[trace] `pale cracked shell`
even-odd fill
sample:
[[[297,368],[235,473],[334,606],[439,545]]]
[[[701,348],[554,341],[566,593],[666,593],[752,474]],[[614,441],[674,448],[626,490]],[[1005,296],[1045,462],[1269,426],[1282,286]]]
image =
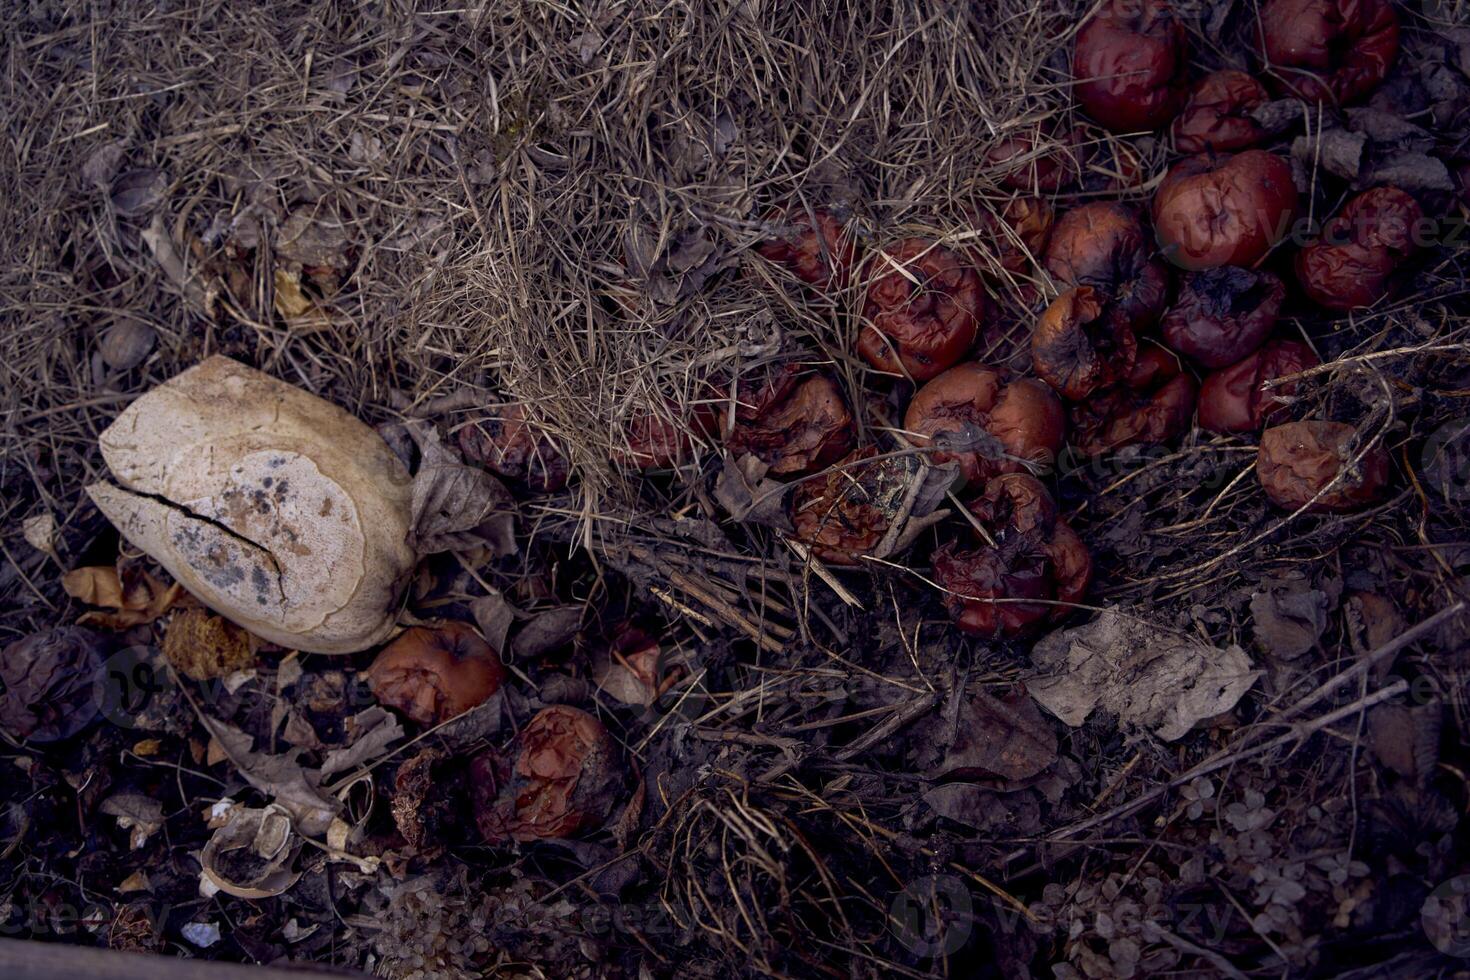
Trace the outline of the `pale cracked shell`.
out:
[[[393,628],[403,588],[416,560],[408,541],[411,481],[403,464],[369,426],[324,400],[222,356],[215,356],[169,380],[133,402],[99,437],[102,454],[121,487],[102,482],[87,487],[90,497],[128,540],[158,561],[189,591],[214,610],[261,637],[290,648],[319,653],[353,653],[382,641]]]

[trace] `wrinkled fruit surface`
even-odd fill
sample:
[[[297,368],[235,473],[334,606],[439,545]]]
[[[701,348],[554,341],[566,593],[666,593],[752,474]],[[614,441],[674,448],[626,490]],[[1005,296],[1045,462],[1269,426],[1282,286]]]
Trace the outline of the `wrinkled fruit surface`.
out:
[[[1173,442],[1189,429],[1195,406],[1196,387],[1192,377],[1181,371],[1174,356],[1158,347],[1149,346],[1141,350],[1128,379],[1072,407],[1072,442],[1083,455],[1095,456],[1131,445],[1149,445]]]
[[[1186,53],[1184,28],[1167,0],[1108,0],[1078,33],[1073,57],[1074,94],[1085,111],[1106,128],[1119,132],[1157,129],[1171,120],[1182,100]]]
[[[1022,470],[1023,460],[1050,469],[1063,443],[1065,419],[1061,403],[1048,387],[1035,379],[1018,379],[1007,384],[998,370],[972,362],[949,369],[920,388],[909,404],[904,420],[904,429],[915,446],[948,445],[955,448],[933,453],[931,459],[936,465],[957,459],[968,483],[980,483],[996,474]],[[980,443],[975,450],[964,451],[962,445]]]
[[[981,326],[985,307],[983,289],[977,272],[956,253],[925,239],[909,238],[888,247],[868,266],[869,285],[863,313],[866,321],[857,341],[857,352],[876,369],[896,374],[906,373],[916,381],[926,381],[961,360],[972,345]]]
[[[1262,150],[1247,150],[1234,155],[1190,157],[1172,166],[1160,186],[1152,203],[1157,240],[1167,258],[1180,267],[1194,271],[1226,266],[1255,266],[1290,229],[1297,205],[1297,193],[1288,161]]]
[[[625,783],[625,772],[615,743],[601,722],[586,712],[566,705],[551,705],[535,715],[518,736],[507,759],[491,751],[475,758],[471,764],[476,823],[484,839],[492,844],[566,838],[601,825],[613,811]]]
[[[768,216],[768,221],[778,226],[778,236],[761,243],[756,249],[764,259],[783,267],[807,284],[825,288],[843,288],[849,283],[856,258],[856,246],[852,235],[831,212],[820,208],[811,210],[796,208],[786,211],[777,210]]]
[[[480,465],[502,477],[515,481],[538,493],[556,492],[566,485],[570,472],[569,462],[544,433],[539,432],[534,423],[527,419],[524,406],[514,405],[499,409],[461,428],[457,435],[459,447],[468,462]]]
[[[1168,300],[1168,273],[1163,264],[1152,258],[1152,246],[1135,209],[1119,202],[1092,202],[1067,212],[1055,223],[1043,262],[1047,271],[1067,286],[1090,285],[1112,300],[1133,330],[1143,330],[1156,324]]]
[[[83,730],[97,715],[101,705],[93,690],[104,660],[113,647],[108,635],[79,626],[66,626],[27,636],[8,644],[0,653],[0,729],[18,740],[37,742],[50,742],[68,738]]]
[[[1370,449],[1356,468],[1346,469],[1356,453],[1357,430],[1349,424],[1327,421],[1312,420],[1287,423],[1267,430],[1262,435],[1256,467],[1259,480],[1269,499],[1279,507],[1292,510],[1299,509],[1332,484],[1310,507],[1317,511],[1351,511],[1380,499],[1389,479],[1389,456],[1381,444]]]
[[[1230,266],[1187,275],[1176,302],[1165,315],[1161,325],[1162,336],[1171,348],[1207,368],[1218,368],[1235,363],[1257,349],[1269,335],[1278,318],[1286,293],[1284,283],[1273,273]]]
[[[1351,103],[1369,94],[1384,80],[1397,55],[1400,41],[1398,17],[1390,0],[1269,0],[1261,6],[1259,26],[1261,44],[1269,65],[1284,91],[1311,102]]]
[[[1248,148],[1264,140],[1269,133],[1250,116],[1251,111],[1269,100],[1269,93],[1259,81],[1244,72],[1227,69],[1206,75],[1194,87],[1184,108],[1173,124],[1175,147],[1182,154],[1196,154],[1208,151],[1222,152]]]
[[[1258,431],[1263,425],[1277,420],[1296,391],[1297,383],[1293,382],[1267,390],[1262,386],[1268,381],[1295,374],[1317,365],[1319,361],[1312,349],[1301,341],[1273,340],[1235,365],[1207,374],[1200,388],[1198,418],[1201,428],[1220,433],[1238,433]]]
[[[1319,239],[1301,249],[1294,262],[1298,279],[1310,299],[1331,310],[1341,311],[1370,306],[1389,292],[1395,271],[1417,250],[1416,232],[1425,215],[1414,197],[1395,187],[1378,187],[1352,198],[1341,211],[1324,225]]]
[[[783,366],[763,382],[759,382],[751,395],[742,395],[736,409],[736,422],[725,444],[733,454],[751,453],[769,465],[771,475],[792,477],[814,472],[836,461],[851,450],[855,436],[854,420],[837,382],[825,375],[807,373],[794,365]]]
[[[365,674],[375,698],[423,726],[435,725],[455,717],[487,701],[500,687],[506,674],[497,654],[472,626],[465,623],[449,623],[439,627],[411,627],[381,651]]]

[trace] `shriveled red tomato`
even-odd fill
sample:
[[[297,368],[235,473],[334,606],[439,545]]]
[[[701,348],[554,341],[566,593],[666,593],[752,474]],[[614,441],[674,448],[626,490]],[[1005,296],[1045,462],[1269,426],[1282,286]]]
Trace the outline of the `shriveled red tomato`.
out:
[[[1058,516],[1055,503],[1043,484],[1026,473],[1010,473],[990,479],[983,493],[966,506],[991,533],[996,546],[965,547],[958,541],[947,542],[936,551],[933,560],[936,583],[946,590],[945,603],[955,624],[965,632],[990,637],[1018,637],[1047,621],[1059,619],[1070,611],[1065,604],[1078,602],[1085,596],[1091,577],[1091,557],[1086,547],[1069,525]]]
[[[1152,256],[1151,244],[1136,211],[1122,202],[1098,202],[1088,203],[1063,214],[1054,227],[1042,262],[1049,273],[1068,286],[1086,285],[1094,287],[1111,300],[1133,330],[1144,330],[1156,324],[1167,303],[1169,286],[1167,269]]]
[[[421,725],[435,725],[464,713],[489,699],[503,684],[505,672],[496,651],[467,623],[451,622],[439,627],[416,626],[405,631],[379,653],[364,675],[376,699]]]
[[[534,492],[547,493],[562,489],[568,481],[570,469],[567,459],[544,432],[528,418],[523,405],[513,405],[497,409],[461,428],[457,435],[459,446],[467,461],[480,465],[502,477],[518,482]]]
[[[1397,55],[1400,41],[1398,16],[1390,0],[1266,0],[1260,11],[1258,33],[1268,68],[1280,82],[1284,91],[1312,102],[1352,103],[1369,94],[1383,82]]]
[[[1416,199],[1397,187],[1385,186],[1369,190],[1348,201],[1341,211],[1324,225],[1319,239],[1301,249],[1295,259],[1297,277],[1308,297],[1330,310],[1344,311],[1373,305],[1391,290],[1396,272],[1418,249],[1424,214]]]
[[[1247,150],[1234,155],[1189,157],[1172,167],[1159,187],[1153,202],[1153,215],[1158,242],[1168,260],[1186,269],[1200,270],[1226,266],[1254,266],[1286,235],[1297,210],[1297,192],[1287,160],[1263,150]]]
[[[1370,449],[1356,466],[1349,465],[1359,452],[1359,434],[1354,426],[1332,421],[1311,420],[1287,423],[1267,430],[1262,435],[1256,467],[1258,477],[1267,495],[1278,507],[1295,510],[1311,503],[1311,510],[1341,512],[1354,510],[1379,500],[1388,485],[1390,469],[1389,453],[1379,444]]]
[[[735,424],[725,444],[735,454],[752,453],[768,465],[770,473],[777,476],[797,476],[819,470],[844,456],[852,447],[855,436],[854,418],[839,387],[832,378],[788,363],[754,386],[753,393],[741,396],[735,412]]]
[[[910,402],[904,418],[904,428],[916,446],[964,444],[988,436],[996,445],[973,451],[951,448],[931,454],[935,463],[957,460],[967,481],[977,483],[999,473],[1018,471],[1027,463],[1050,468],[1063,443],[1064,415],[1060,401],[1045,384],[1026,378],[1006,382],[999,370],[976,363],[964,363],[947,370],[921,387]]]
[[[1096,456],[1131,445],[1145,445],[1172,442],[1189,429],[1195,406],[1196,386],[1189,374],[1182,372],[1175,356],[1159,347],[1149,345],[1140,349],[1129,377],[1125,381],[1072,406],[1071,427],[1073,444],[1085,455]]]
[[[1107,0],[1078,32],[1073,57],[1074,94],[1085,111],[1106,128],[1119,132],[1157,129],[1167,123],[1179,109],[1184,93],[1184,72],[1187,57],[1185,28],[1167,0]]]
[[[1038,320],[1031,341],[1033,367],[1039,377],[1069,401],[1081,400],[1128,377],[1137,353],[1137,341],[1126,317],[1093,286],[1079,286],[1064,293],[1051,304]]]
[[[1265,85],[1243,71],[1225,69],[1206,75],[1195,84],[1181,113],[1175,120],[1172,128],[1176,150],[1185,154],[1239,150],[1253,146],[1263,141],[1269,134],[1251,115],[1251,111],[1270,100]]]
[[[811,209],[795,206],[788,209],[778,209],[767,215],[767,222],[774,226],[775,236],[757,246],[757,253],[767,260],[783,267],[807,284],[818,287],[841,289],[849,283],[856,261],[856,243],[850,231],[831,211],[820,208]]]
[[[1296,382],[1269,389],[1264,388],[1265,382],[1299,373],[1317,365],[1320,361],[1310,347],[1299,341],[1281,339],[1269,341],[1261,348],[1235,364],[1209,374],[1200,385],[1198,420],[1201,428],[1220,433],[1254,432],[1270,422],[1286,407],[1286,400],[1295,394]]]
[[[1278,318],[1285,295],[1285,286],[1277,276],[1267,271],[1227,266],[1186,275],[1175,304],[1163,317],[1161,334],[1171,348],[1207,368],[1216,368],[1235,363],[1259,347],[1270,333]]]
[[[857,341],[857,352],[874,367],[882,371],[910,376],[914,381],[926,381],[964,358],[981,328],[985,309],[984,291],[977,272],[955,252],[924,238],[907,238],[894,243],[875,256],[867,267],[868,287],[864,310],[865,323]]]
[[[566,838],[604,823],[611,814],[628,777],[615,743],[601,722],[587,712],[565,705],[552,705],[539,711],[519,734],[508,757],[489,751],[471,761],[472,795],[477,825],[484,839],[492,844]]]

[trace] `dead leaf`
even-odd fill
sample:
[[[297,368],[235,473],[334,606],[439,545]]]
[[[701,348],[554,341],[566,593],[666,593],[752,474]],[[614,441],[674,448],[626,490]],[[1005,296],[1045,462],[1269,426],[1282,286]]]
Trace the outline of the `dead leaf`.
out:
[[[388,745],[405,736],[404,729],[393,714],[378,706],[373,706],[355,715],[346,721],[346,728],[352,740],[348,745],[327,751],[320,770],[322,777],[354,769],[378,758],[386,753]]]
[[[152,797],[135,793],[118,793],[104,800],[99,809],[103,814],[116,817],[119,828],[130,831],[130,849],[137,850],[144,846],[150,837],[161,829],[164,821],[163,807],[160,801]]]
[[[274,247],[276,254],[285,260],[309,267],[343,270],[348,266],[351,243],[342,224],[321,213],[314,206],[294,211],[280,228]]]
[[[105,363],[116,371],[128,370],[140,364],[154,348],[157,340],[156,331],[149,325],[130,318],[124,318],[118,320],[104,331],[99,340],[98,349]]]
[[[580,627],[585,611],[584,607],[576,605],[566,605],[529,613],[526,624],[517,631],[511,643],[511,650],[517,661],[537,658],[564,646],[572,640]]]
[[[221,751],[236,767],[239,773],[248,783],[286,809],[292,817],[299,832],[305,836],[315,837],[326,831],[338,811],[339,804],[325,796],[319,788],[320,773],[316,770],[303,767],[295,760],[302,750],[296,749],[278,756],[250,751],[254,740],[250,735],[226,723],[201,715],[201,720],[217,741]]]
[[[1041,822],[1040,799],[1032,792],[1010,793],[998,793],[976,784],[956,782],[937,786],[923,793],[923,801],[941,817],[973,828],[980,831],[1030,834],[1039,829]]]
[[[56,523],[53,515],[49,511],[26,518],[22,523],[23,535],[29,545],[59,562],[59,558],[55,549],[56,537]]]
[[[495,558],[514,553],[518,548],[514,533],[516,507],[514,499],[502,483],[482,469],[466,466],[444,446],[436,430],[426,423],[408,427],[420,450],[421,463],[412,485],[410,543],[422,554],[487,546]]]
[[[1048,634],[1035,645],[1030,656],[1039,672],[1025,682],[1038,703],[1071,727],[1079,727],[1098,707],[1115,715],[1124,726],[1150,729],[1166,742],[1180,738],[1198,722],[1231,709],[1261,676],[1239,645],[1219,649],[1110,608],[1085,625]]]
[[[1255,637],[1263,649],[1276,657],[1291,659],[1301,656],[1314,648],[1327,626],[1329,599],[1325,592],[1309,587],[1305,580],[1291,579],[1273,579],[1262,583],[1263,591],[1254,593],[1250,602]]]
[[[119,216],[130,217],[140,216],[153,210],[162,200],[168,184],[168,179],[162,171],[150,168],[144,168],[125,172],[117,176],[111,183],[111,199],[114,210]]]
[[[469,605],[470,610],[475,619],[477,627],[488,644],[497,651],[507,650],[507,638],[511,628],[521,613],[502,593],[497,590],[486,596],[475,599]]]
[[[1044,719],[1033,700],[1022,690],[1011,692],[1004,700],[980,689],[969,694],[957,693],[962,700],[955,718],[954,739],[939,766],[925,777],[933,779],[972,779],[997,777],[1010,780],[1026,779],[1044,770],[1056,760],[1058,752],[1057,736],[1051,724]]]
[[[109,566],[90,566],[72,570],[62,577],[62,585],[67,594],[86,604],[113,609],[111,613],[89,612],[78,619],[79,624],[121,630],[153,622],[186,597],[182,587],[176,583],[166,588],[155,578],[135,566],[126,566],[121,576],[117,568]]]
[[[1368,714],[1368,739],[1374,754],[1383,765],[1419,786],[1432,774],[1439,759],[1439,745],[1443,714],[1441,702],[1435,701],[1422,705],[1384,704],[1374,707]]]
[[[737,459],[726,453],[721,472],[716,480],[713,493],[715,501],[737,521],[765,525],[790,532],[792,527],[786,504],[786,495],[791,487],[766,477],[770,466],[752,454],[745,454]]]
[[[334,321],[330,313],[303,292],[300,274],[278,267],[273,273],[273,305],[278,314],[298,333],[311,333],[331,328]]]
[[[105,190],[110,186],[114,176],[125,157],[123,142],[115,140],[99,145],[83,164],[81,172],[82,180],[87,184],[100,190]]]

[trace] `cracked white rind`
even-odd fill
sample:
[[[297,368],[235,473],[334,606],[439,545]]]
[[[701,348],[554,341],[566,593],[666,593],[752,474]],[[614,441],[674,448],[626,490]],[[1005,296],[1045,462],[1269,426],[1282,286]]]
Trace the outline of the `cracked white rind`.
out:
[[[216,355],[135,400],[100,436],[101,452],[121,487],[101,482],[87,488],[92,499],[128,540],[160,562],[185,588],[210,607],[267,640],[312,653],[349,653],[371,647],[392,632],[399,600],[416,557],[408,544],[411,479],[400,461],[370,427],[330,403],[230,359]]]

